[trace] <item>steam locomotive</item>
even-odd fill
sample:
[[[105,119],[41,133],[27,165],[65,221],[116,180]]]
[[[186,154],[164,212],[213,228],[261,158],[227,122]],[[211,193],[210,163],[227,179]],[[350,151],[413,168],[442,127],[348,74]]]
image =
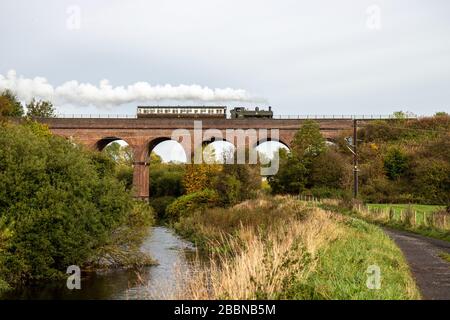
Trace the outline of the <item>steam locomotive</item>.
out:
[[[254,110],[247,110],[246,108],[242,107],[235,107],[234,109],[230,110],[231,118],[232,119],[256,118],[273,118],[273,113],[271,109],[271,105],[270,107],[269,105],[268,110],[260,110],[258,106],[257,108],[256,106]]]
[[[137,106],[137,117],[140,118],[227,118],[227,106]],[[263,118],[273,118],[273,113],[270,106],[268,110],[261,110],[257,107],[253,110],[249,110],[243,107],[236,107],[230,110],[231,119]]]

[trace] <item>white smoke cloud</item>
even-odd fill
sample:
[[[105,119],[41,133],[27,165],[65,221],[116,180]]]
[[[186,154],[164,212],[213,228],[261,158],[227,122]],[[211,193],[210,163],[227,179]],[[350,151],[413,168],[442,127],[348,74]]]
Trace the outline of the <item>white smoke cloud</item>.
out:
[[[173,86],[169,84],[163,85],[152,85],[146,82],[139,82],[126,86],[119,86],[113,87],[108,80],[101,80],[98,86],[88,83],[80,83],[76,80],[68,81],[56,87],[52,86],[44,77],[36,77],[31,79],[22,77],[17,75],[15,70],[9,70],[5,76],[0,74],[0,90],[2,91],[6,89],[13,90],[20,100],[30,101],[33,97],[52,101],[53,103],[62,105],[67,104],[78,106],[92,105],[98,107],[111,107],[133,102],[140,103],[165,100],[186,101],[213,102],[264,102],[265,100],[251,95],[244,89],[221,88],[212,89],[198,85],[181,85]]]

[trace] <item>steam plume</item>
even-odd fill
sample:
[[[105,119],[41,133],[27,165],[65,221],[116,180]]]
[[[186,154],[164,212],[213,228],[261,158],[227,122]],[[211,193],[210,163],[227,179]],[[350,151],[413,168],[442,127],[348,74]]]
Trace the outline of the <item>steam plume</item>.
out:
[[[145,102],[166,100],[185,101],[212,102],[261,102],[265,100],[251,96],[247,91],[242,89],[222,88],[211,89],[197,85],[181,85],[173,86],[169,84],[163,85],[152,85],[146,82],[139,82],[126,86],[119,86],[113,87],[108,80],[101,80],[98,86],[87,83],[80,83],[75,80],[68,81],[56,87],[51,84],[44,77],[25,78],[16,74],[15,70],[9,70],[5,76],[0,74],[0,91],[7,89],[11,90],[17,94],[18,98],[28,102],[34,97],[49,100],[56,104],[70,104],[78,106],[88,105],[92,105],[100,107],[109,107],[134,102]]]

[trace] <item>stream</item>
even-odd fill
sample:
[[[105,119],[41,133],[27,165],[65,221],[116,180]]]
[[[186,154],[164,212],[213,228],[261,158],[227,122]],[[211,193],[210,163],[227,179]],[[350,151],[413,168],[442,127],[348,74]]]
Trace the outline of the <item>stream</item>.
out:
[[[172,297],[182,278],[181,275],[189,270],[191,261],[196,257],[196,251],[192,243],[182,239],[169,228],[162,226],[151,227],[149,234],[141,246],[142,251],[150,254],[153,259],[157,260],[158,265],[142,268],[138,273],[134,270],[126,270],[120,269],[82,273],[81,290],[68,290],[65,281],[51,282],[45,285],[23,287],[7,292],[0,299],[127,299],[167,299]]]

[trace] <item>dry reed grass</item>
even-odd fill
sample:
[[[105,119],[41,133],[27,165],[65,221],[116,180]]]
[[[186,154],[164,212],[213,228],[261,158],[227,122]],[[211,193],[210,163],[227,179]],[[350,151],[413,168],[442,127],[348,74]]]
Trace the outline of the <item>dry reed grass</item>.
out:
[[[333,214],[314,207],[309,215],[300,220],[294,217],[280,223],[274,222],[275,224],[268,232],[262,233],[249,226],[241,225],[233,237],[222,238],[231,249],[231,254],[221,254],[211,259],[211,264],[206,266],[200,262],[196,263],[191,274],[180,283],[184,284],[176,294],[175,299],[276,299],[290,283],[292,279],[299,279],[306,278],[313,269],[316,263],[316,255],[319,249],[329,242],[338,237],[341,227],[330,217]],[[264,201],[258,202],[247,202],[239,205],[236,209],[264,206],[270,205]],[[282,207],[282,210],[296,210],[289,199],[284,199],[286,203],[292,206]],[[294,206],[302,206],[297,200]]]

